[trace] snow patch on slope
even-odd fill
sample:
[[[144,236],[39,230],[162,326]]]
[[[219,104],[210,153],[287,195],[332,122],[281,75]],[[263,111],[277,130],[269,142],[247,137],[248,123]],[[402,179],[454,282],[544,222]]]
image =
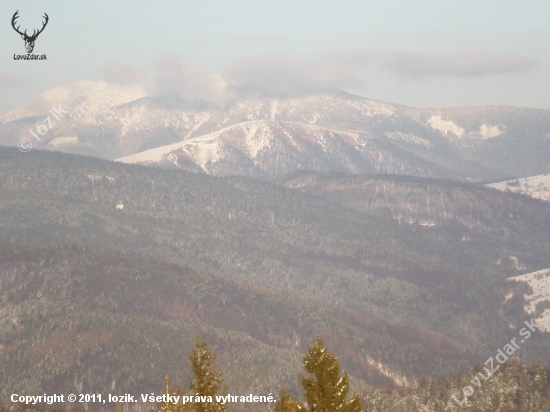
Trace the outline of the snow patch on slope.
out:
[[[167,159],[167,155],[171,152],[181,147],[182,143],[178,141],[178,143],[162,146],[117,159],[115,161],[126,163],[145,164],[160,163]]]
[[[387,365],[381,362],[374,359],[367,355],[365,359],[369,365],[373,366],[376,369],[383,375],[393,380],[396,385],[403,387],[407,386],[410,382],[405,375],[398,372],[394,371]]]
[[[70,145],[79,143],[79,138],[76,136],[68,136],[66,137],[59,137],[54,139],[49,142],[47,143],[55,147],[62,145]]]
[[[428,119],[427,123],[434,129],[438,130],[446,136],[451,133],[460,138],[464,135],[465,129],[459,126],[450,120],[445,120],[439,115],[434,115]]]
[[[533,291],[533,293],[524,295],[525,299],[525,311],[531,314],[535,318],[535,323],[539,325],[541,330],[550,332],[550,310],[547,309],[540,313],[537,313],[537,304],[546,301],[550,301],[550,268],[522,275],[509,278],[508,281],[526,282]]]
[[[244,133],[244,136],[239,144],[245,148],[245,152],[247,156],[253,159],[257,157],[257,155],[264,147],[269,146],[270,142],[274,137],[271,129],[262,122],[250,122],[241,126]]]
[[[278,112],[278,108],[279,102],[278,100],[275,100],[271,102],[271,110],[270,119],[274,121]]]
[[[190,155],[203,170],[206,170],[206,164],[210,162],[215,163],[221,159],[221,155],[220,151],[221,145],[219,141],[215,138],[211,138],[200,141],[195,140],[184,142],[186,143],[178,148],[180,150]]]
[[[479,133],[481,134],[483,138],[488,139],[494,138],[499,136],[503,134],[505,131],[505,127],[503,126],[494,125],[482,124],[479,129]]]
[[[404,142],[413,144],[418,146],[422,146],[428,148],[433,147],[430,141],[411,133],[393,132],[385,132],[386,137],[392,140],[399,140]]]
[[[485,185],[502,191],[510,191],[516,193],[527,195],[534,198],[550,202],[550,172],[549,174],[545,174],[527,177],[514,180],[506,181],[495,183]]]

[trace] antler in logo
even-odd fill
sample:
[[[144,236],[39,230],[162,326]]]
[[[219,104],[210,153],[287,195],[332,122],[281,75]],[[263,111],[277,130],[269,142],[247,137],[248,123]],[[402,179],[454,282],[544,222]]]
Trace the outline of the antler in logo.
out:
[[[27,35],[27,29],[25,32],[21,32],[19,29],[20,26],[15,27],[16,21],[18,17],[18,10],[13,16],[12,21],[12,26],[17,33],[19,33],[25,42],[25,46],[28,54],[32,53],[34,48],[35,42],[39,34],[43,31],[47,24],[49,20],[48,14],[44,13],[45,20],[43,23],[43,27],[39,30],[34,30],[31,36]]]

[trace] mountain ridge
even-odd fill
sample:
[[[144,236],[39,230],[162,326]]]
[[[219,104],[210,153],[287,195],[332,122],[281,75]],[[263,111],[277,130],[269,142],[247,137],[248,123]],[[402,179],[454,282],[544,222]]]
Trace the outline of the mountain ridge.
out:
[[[110,159],[147,157],[146,151],[153,148],[163,152],[162,158],[169,157],[175,161],[145,162],[162,166],[179,167],[197,172],[219,175],[238,174],[270,179],[277,178],[294,171],[308,168],[321,172],[336,170],[354,173],[375,172],[477,181],[502,179],[511,176],[526,176],[550,172],[550,110],[503,107],[431,108],[419,109],[380,102],[342,92],[315,94],[284,98],[246,98],[221,104],[182,100],[173,96],[152,96],[134,86],[117,86],[102,82],[83,82],[55,89],[0,118],[0,144],[15,145],[20,138],[30,138],[29,129],[39,126],[51,107],[60,105],[69,113],[39,142],[32,140],[34,147]],[[226,139],[235,140],[234,147],[251,144],[244,131],[251,121],[263,122],[265,128],[272,121],[271,129],[274,134],[284,135],[283,131],[296,141],[309,141],[312,127],[318,127],[316,142],[325,141],[328,145],[315,145],[304,151],[281,143],[280,139],[270,139],[263,157],[237,150],[230,150]],[[173,149],[173,145],[185,147],[191,138],[197,153],[212,152],[208,165],[199,157]],[[358,141],[346,142],[342,136],[359,135]],[[241,130],[228,137],[231,126]]]

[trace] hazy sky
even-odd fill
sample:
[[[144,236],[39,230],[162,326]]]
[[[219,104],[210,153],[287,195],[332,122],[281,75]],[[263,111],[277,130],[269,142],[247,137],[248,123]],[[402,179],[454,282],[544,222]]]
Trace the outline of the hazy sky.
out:
[[[0,3],[0,113],[11,109],[40,93],[67,81],[105,79],[117,83],[151,82],[159,93],[173,89],[190,98],[219,99],[228,90],[246,93],[281,95],[335,89],[341,89],[370,98],[412,106],[509,105],[550,109],[550,2],[541,0],[428,0],[406,1],[252,0],[199,1],[169,0],[61,1],[5,0]],[[30,32],[40,27],[43,13],[47,12],[50,18],[48,26],[36,41],[35,54],[47,53],[47,61],[13,61],[13,54],[25,54],[24,43],[9,22],[17,9],[20,15],[19,24]]]

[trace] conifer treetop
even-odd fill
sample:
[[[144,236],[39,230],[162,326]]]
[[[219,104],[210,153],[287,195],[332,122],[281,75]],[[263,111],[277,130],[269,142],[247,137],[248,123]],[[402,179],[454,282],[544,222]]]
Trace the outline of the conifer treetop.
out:
[[[195,412],[224,412],[227,408],[227,404],[224,404],[216,402],[216,396],[223,395],[226,390],[222,377],[222,372],[214,367],[214,362],[217,356],[211,350],[209,344],[199,335],[189,358],[192,366],[193,376],[189,383],[189,390],[190,394],[205,397],[211,397],[212,402],[207,402],[193,403],[192,406]]]
[[[350,389],[350,384],[347,372],[341,376],[339,363],[335,355],[328,351],[323,342],[322,338],[318,338],[317,342],[304,357],[303,362],[308,376],[302,377],[302,386],[305,391],[307,406],[310,412],[362,412],[362,400],[356,395],[348,402],[348,396]]]

